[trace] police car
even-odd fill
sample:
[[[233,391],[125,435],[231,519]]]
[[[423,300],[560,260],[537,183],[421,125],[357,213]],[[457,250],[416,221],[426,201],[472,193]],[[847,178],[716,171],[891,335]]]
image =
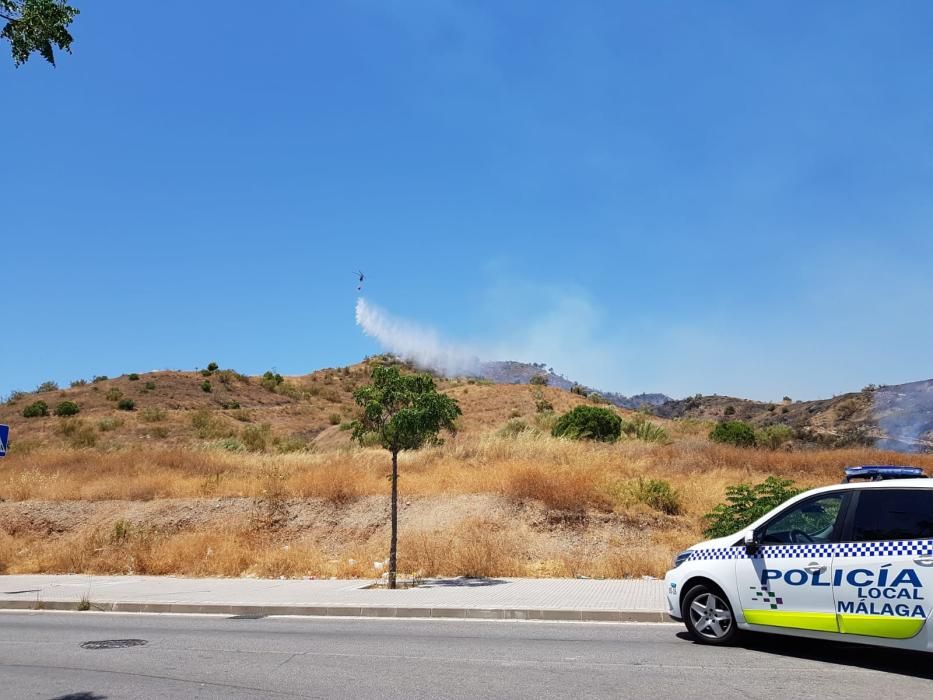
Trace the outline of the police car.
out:
[[[670,616],[684,622],[694,640],[708,644],[729,644],[743,630],[837,640],[933,652],[933,479],[925,478],[921,469],[910,467],[865,466],[847,468],[843,484],[811,490],[791,499],[735,535],[703,542],[677,555],[673,568],[664,577]]]

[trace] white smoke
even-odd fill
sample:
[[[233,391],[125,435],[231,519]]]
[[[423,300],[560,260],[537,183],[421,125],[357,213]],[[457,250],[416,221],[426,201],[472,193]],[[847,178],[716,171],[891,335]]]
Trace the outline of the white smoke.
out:
[[[445,376],[458,376],[476,374],[482,363],[475,353],[465,347],[443,341],[436,332],[405,320],[394,317],[384,310],[368,303],[361,296],[356,303],[356,322],[366,334],[374,338],[386,350],[424,369],[431,369]]]

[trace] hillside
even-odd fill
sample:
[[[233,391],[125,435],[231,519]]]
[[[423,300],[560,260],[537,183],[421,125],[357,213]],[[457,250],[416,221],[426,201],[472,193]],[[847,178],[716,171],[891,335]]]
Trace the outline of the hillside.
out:
[[[227,369],[200,372],[168,370],[103,378],[65,388],[16,394],[0,407],[0,423],[10,424],[12,453],[44,447],[94,447],[107,450],[157,442],[164,445],[215,444],[233,451],[260,446],[282,452],[305,449],[349,447],[348,423],[356,415],[352,392],[369,379],[373,359],[349,366],[319,370],[306,375],[282,377],[275,375],[249,377]],[[556,388],[512,384],[496,385],[484,380],[438,378],[438,387],[459,401],[464,414],[458,422],[460,433],[470,435],[493,429],[514,418],[535,419],[537,393],[560,413],[587,401],[584,397]],[[54,416],[55,407],[68,400],[80,407],[77,416],[65,419]],[[49,416],[25,418],[24,409],[40,400],[48,406]],[[133,401],[132,410],[120,410],[120,401]]]
[[[685,399],[669,401],[653,409],[656,415],[670,419],[696,419],[708,421],[741,420],[757,426],[786,425],[794,430],[798,446],[817,445],[833,448],[869,446],[908,452],[933,451],[933,380],[879,387],[869,386],[858,392],[847,393],[827,399],[796,402],[788,397],[780,403],[759,402],[728,396],[696,396]]]

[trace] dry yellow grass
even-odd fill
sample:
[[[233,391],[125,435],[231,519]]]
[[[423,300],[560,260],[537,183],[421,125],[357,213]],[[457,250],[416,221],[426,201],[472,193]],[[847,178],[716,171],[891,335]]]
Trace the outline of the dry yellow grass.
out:
[[[721,500],[727,484],[762,480],[771,474],[791,478],[804,487],[838,482],[842,466],[863,463],[914,463],[933,471],[933,457],[860,450],[773,452],[719,446],[687,434],[668,446],[625,441],[612,445],[570,442],[527,431],[513,438],[477,434],[455,437],[442,446],[401,455],[401,499],[419,498],[437,509],[458,498],[490,496],[498,511],[476,512],[451,522],[437,520],[401,527],[400,571],[424,575],[618,576],[659,575],[667,568],[672,554],[702,537],[702,516]],[[376,576],[372,562],[385,559],[386,535],[383,525],[349,523],[344,514],[361,499],[378,495],[376,510],[383,508],[388,491],[388,454],[376,449],[348,449],[279,455],[255,455],[211,449],[133,447],[121,450],[46,448],[11,456],[0,463],[0,499],[10,502],[116,501],[136,502],[189,497],[222,509],[221,497],[255,498],[255,512],[248,518],[232,518],[226,526],[123,527],[118,519],[91,523],[52,535],[20,525],[15,531],[0,522],[0,572],[73,572],[241,576]],[[619,495],[639,476],[668,480],[680,496],[682,517],[669,517]],[[322,524],[305,530],[287,529],[287,499],[304,499],[331,508]]]

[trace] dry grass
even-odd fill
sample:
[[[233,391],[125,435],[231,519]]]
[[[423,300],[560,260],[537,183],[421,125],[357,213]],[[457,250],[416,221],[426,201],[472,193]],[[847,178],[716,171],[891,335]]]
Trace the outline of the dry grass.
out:
[[[842,466],[863,463],[914,463],[933,471],[933,457],[860,450],[773,452],[719,446],[687,434],[668,446],[625,441],[614,445],[574,443],[527,430],[512,438],[472,434],[451,439],[443,446],[401,455],[401,499],[420,499],[441,510],[458,497],[492,498],[498,511],[476,512],[451,522],[429,514],[420,523],[402,524],[399,571],[423,575],[618,576],[659,575],[666,569],[673,553],[701,538],[702,516],[722,499],[726,485],[779,475],[806,487],[838,482]],[[134,447],[120,450],[43,448],[9,456],[0,465],[0,498],[9,501],[159,501],[169,498],[209,499],[214,508],[222,497],[255,498],[255,513],[220,526],[127,528],[116,521],[90,523],[53,535],[21,528],[12,534],[0,525],[0,572],[72,572],[243,576],[377,576],[372,562],[384,560],[387,538],[380,497],[374,518],[356,525],[346,515],[367,497],[388,495],[389,456],[381,450],[345,449],[277,455],[235,453],[212,449]],[[679,494],[681,517],[668,516],[632,499],[630,486],[639,476],[667,480]],[[330,508],[314,525],[296,529],[289,521],[288,499],[304,499]]]

